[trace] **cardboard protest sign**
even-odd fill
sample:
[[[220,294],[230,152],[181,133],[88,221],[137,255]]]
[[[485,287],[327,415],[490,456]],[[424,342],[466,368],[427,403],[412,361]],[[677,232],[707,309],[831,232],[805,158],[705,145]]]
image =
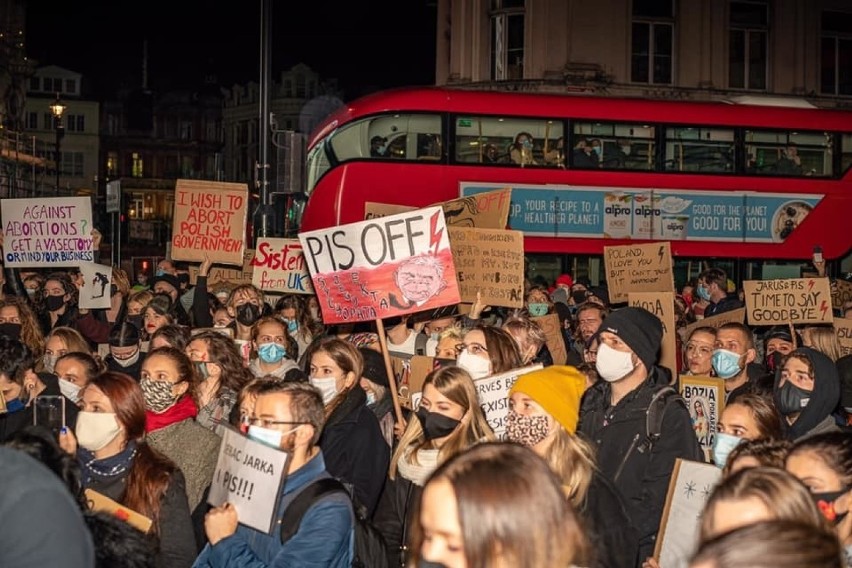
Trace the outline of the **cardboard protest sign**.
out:
[[[368,321],[432,309],[460,302],[455,268],[442,210],[437,206],[396,215],[299,234],[299,238],[321,309],[324,324]]]
[[[852,353],[852,319],[842,318],[835,318],[833,323],[838,341],[841,350],[841,354],[845,356]]]
[[[473,381],[476,387],[478,401],[488,422],[498,439],[505,439],[505,421],[508,410],[508,398],[510,389],[521,375],[540,369],[544,366],[540,363],[512,370]],[[412,409],[416,410],[422,396],[421,392],[412,392],[411,397]]]
[[[438,361],[433,357],[419,355],[415,355],[408,359],[404,359],[399,357],[391,356],[391,366],[398,385],[398,397],[401,403],[408,408],[412,408],[411,399],[412,393],[419,393],[427,375],[438,366]]]
[[[511,203],[511,188],[506,188],[480,193],[436,204],[443,208],[447,225],[458,227],[495,229],[506,229]]]
[[[0,212],[2,219],[4,263],[8,267],[52,267],[75,266],[93,262],[92,216],[91,201],[90,197],[62,197],[58,198],[26,199],[0,199]]]
[[[630,292],[628,296],[629,300],[629,306],[640,307],[645,309],[655,315],[662,322],[663,333],[661,349],[658,361],[660,365],[669,369],[674,377],[677,373],[677,352],[675,323],[674,298],[673,292]]]
[[[171,247],[171,258],[176,260],[203,261],[206,255],[215,262],[227,264],[239,265],[243,264],[243,255],[246,245],[245,241],[248,198],[248,190],[245,184],[181,179],[176,181]]]
[[[453,227],[449,229],[451,246],[456,269],[462,301],[475,302],[479,290],[483,304],[491,306],[519,307],[523,305],[524,262],[523,233],[518,231]]]
[[[416,207],[400,205],[371,202],[365,202],[365,220],[369,220],[382,217],[390,216],[415,210]]]
[[[682,340],[685,342],[694,330],[701,327],[709,327],[718,328],[725,324],[730,322],[743,323],[745,319],[745,307],[737,309],[701,319],[683,328],[681,335]]]
[[[252,284],[262,290],[267,290],[289,294],[313,294],[313,286],[306,266],[301,243],[296,239],[258,238],[256,245],[256,252],[251,265],[253,269]]]
[[[833,319],[832,302],[829,282],[827,278],[799,278],[794,279],[743,281],[745,300],[749,324],[757,326],[784,324],[821,323],[831,323]]]
[[[679,379],[679,391],[686,402],[692,421],[693,429],[704,452],[706,458],[710,458],[719,420],[724,409],[726,396],[724,385],[724,379],[703,376],[681,375]]]
[[[107,309],[111,307],[111,299],[112,269],[110,266],[92,263],[80,264],[80,270],[83,281],[83,286],[79,293],[79,298],[78,303],[80,308],[87,309]]]
[[[243,256],[243,264],[241,268],[229,268],[219,265],[214,265],[209,272],[207,282],[209,286],[224,282],[235,285],[248,284],[252,284],[253,274],[253,269],[252,264],[255,254],[255,250],[251,249],[245,249]],[[197,265],[189,265],[190,284],[195,285],[200,267]]]
[[[607,284],[611,303],[627,302],[629,292],[663,292],[674,291],[674,284],[670,242],[635,245],[613,246],[604,246],[604,259]]]
[[[291,457],[287,453],[250,439],[227,426],[223,431],[223,437],[213,478],[209,491],[208,504],[218,507],[227,502],[231,503],[237,510],[239,522],[264,533],[269,533],[275,520],[275,510],[278,503],[278,493],[286,475],[288,461]]]
[[[715,487],[721,480],[722,470],[715,465],[685,460],[677,457],[671,478],[654,554],[660,566],[667,568],[687,568],[690,559],[697,545],[699,525],[702,512],[709,497]]]
[[[96,512],[103,512],[116,517],[126,522],[138,530],[144,533],[148,533],[153,523],[151,519],[122,505],[106,496],[87,487],[84,492],[89,509]]]
[[[852,301],[852,283],[842,279],[837,279],[831,283],[831,292],[832,306],[841,310],[845,302]]]
[[[540,325],[545,335],[547,347],[552,357],[553,365],[564,365],[567,361],[567,351],[562,331],[562,327],[557,314],[547,314],[549,315],[529,318]]]

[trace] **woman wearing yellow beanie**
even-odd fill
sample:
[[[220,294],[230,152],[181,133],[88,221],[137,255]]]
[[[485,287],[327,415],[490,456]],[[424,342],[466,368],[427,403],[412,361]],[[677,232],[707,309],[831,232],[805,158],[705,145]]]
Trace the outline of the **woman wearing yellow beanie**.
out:
[[[597,471],[592,448],[585,440],[575,436],[579,415],[580,403],[586,384],[586,377],[572,366],[552,366],[520,376],[510,390],[508,414],[506,420],[506,433],[509,440],[530,447],[545,460],[561,479],[569,500],[584,519],[597,557],[592,566],[603,567],[634,566],[637,552],[637,540],[621,497],[616,488]]]

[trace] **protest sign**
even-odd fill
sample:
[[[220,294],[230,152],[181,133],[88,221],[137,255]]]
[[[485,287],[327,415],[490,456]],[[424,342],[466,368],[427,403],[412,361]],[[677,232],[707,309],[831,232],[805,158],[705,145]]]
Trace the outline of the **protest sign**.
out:
[[[567,351],[562,330],[562,326],[557,314],[547,314],[549,315],[529,318],[540,325],[545,335],[546,344],[551,355],[554,365],[565,365],[567,361]]]
[[[211,269],[208,276],[207,282],[209,286],[220,283],[227,283],[235,285],[248,284],[252,284],[253,272],[252,264],[255,254],[255,250],[251,249],[245,249],[243,256],[243,266],[240,268],[228,268],[221,266],[214,265]],[[189,265],[190,284],[195,285],[199,271],[199,265]]]
[[[829,323],[833,322],[832,300],[828,278],[798,278],[794,279],[748,281],[743,282],[748,320],[749,324],[757,326],[782,324]]]
[[[523,233],[518,231],[453,227],[449,229],[451,245],[462,301],[476,302],[477,291],[481,293],[481,302],[490,306],[521,307],[523,303],[524,262]]]
[[[246,184],[181,179],[176,181],[171,247],[171,258],[175,260],[204,261],[206,255],[213,261],[219,263],[238,265],[242,264],[245,243],[248,196]]]
[[[411,394],[420,392],[426,377],[430,372],[439,366],[438,361],[433,357],[421,355],[415,355],[408,359],[392,356],[390,358],[393,373],[397,381],[398,387],[398,397],[402,405],[412,409]]]
[[[133,510],[126,507],[104,495],[87,487],[84,492],[87,503],[91,511],[107,513],[127,523],[143,533],[148,533],[152,525],[152,520]]]
[[[616,303],[627,301],[629,292],[665,292],[674,291],[674,284],[670,242],[636,245],[612,246],[604,246],[604,263],[610,301]]]
[[[27,199],[0,199],[0,212],[2,216],[4,261],[6,267],[52,267],[75,266],[93,262],[92,216],[91,201],[90,197],[61,197],[57,198]]]
[[[745,307],[737,309],[701,319],[683,328],[681,332],[681,339],[685,342],[694,330],[701,327],[707,327],[718,328],[727,323],[735,322],[738,323],[743,323],[745,319]]]
[[[80,270],[82,277],[83,285],[79,292],[78,304],[81,309],[107,309],[111,307],[111,297],[112,269],[110,266],[92,263],[80,264]]]
[[[278,493],[286,475],[287,467],[290,457],[287,453],[250,439],[227,426],[223,431],[223,437],[213,478],[209,491],[208,504],[218,507],[229,501],[236,509],[240,523],[264,533],[269,533],[273,526],[278,499]]]
[[[299,238],[321,309],[324,324],[368,321],[427,310],[458,303],[460,299],[455,267],[441,207],[430,207],[396,215],[299,234]]]
[[[702,512],[710,495],[715,487],[721,481],[722,470],[714,465],[677,458],[671,477],[654,554],[659,566],[667,568],[687,568],[690,559],[697,545],[699,524]]]
[[[663,328],[662,344],[658,361],[660,365],[669,369],[674,377],[677,373],[677,350],[675,324],[674,297],[673,292],[630,292],[628,296],[629,306],[642,308],[650,312],[660,320]]]
[[[288,294],[313,294],[313,289],[310,277],[306,267],[301,244],[297,239],[258,238],[256,245],[256,253],[251,264],[253,271],[252,284],[262,290],[266,290]]]
[[[832,306],[835,308],[841,309],[846,302],[852,301],[852,283],[842,279],[837,279],[831,283],[831,292]]]
[[[506,228],[511,204],[511,188],[503,188],[460,198],[436,204],[441,206],[444,211],[446,222],[449,226],[474,228],[495,229],[501,230]]]
[[[681,375],[679,379],[679,392],[686,402],[692,421],[694,431],[707,459],[711,457],[710,452],[713,446],[717,429],[718,422],[724,409],[726,396],[724,385],[724,379],[703,376]]]
[[[492,430],[499,439],[505,439],[505,421],[508,410],[508,398],[510,389],[520,376],[543,368],[543,365],[539,363],[483,378],[474,381],[477,393],[478,401]],[[411,392],[411,408],[416,410],[422,396],[421,392]]]
[[[416,207],[402,205],[388,204],[372,202],[365,202],[365,220],[369,220],[389,216],[416,210]]]
[[[842,355],[847,355],[852,353],[852,319],[842,318],[835,318],[833,323]]]

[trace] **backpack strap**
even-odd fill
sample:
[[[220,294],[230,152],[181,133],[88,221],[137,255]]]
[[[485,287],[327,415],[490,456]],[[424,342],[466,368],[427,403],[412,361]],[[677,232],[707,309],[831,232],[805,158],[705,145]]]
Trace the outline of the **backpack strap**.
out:
[[[302,519],[307,512],[316,502],[329,495],[340,492],[346,494],[348,499],[349,494],[344,486],[337,480],[333,478],[324,478],[313,482],[299,492],[286,508],[280,523],[281,527],[280,532],[282,544],[286,542],[298,532]]]
[[[679,401],[686,409],[686,404],[680,396],[676,389],[669,385],[660,389],[653,395],[646,412],[646,437],[643,443],[639,445],[638,450],[641,454],[650,451],[655,443],[659,440],[662,432],[662,424],[666,408],[670,402],[675,402]]]

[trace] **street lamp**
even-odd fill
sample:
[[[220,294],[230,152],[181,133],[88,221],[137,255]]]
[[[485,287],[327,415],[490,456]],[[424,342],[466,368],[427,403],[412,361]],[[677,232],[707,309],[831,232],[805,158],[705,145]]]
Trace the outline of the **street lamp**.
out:
[[[55,187],[55,196],[59,196],[61,161],[61,154],[60,149],[61,141],[64,135],[64,126],[62,122],[62,117],[67,107],[60,99],[58,92],[55,101],[49,107],[54,119],[54,127],[56,132],[55,147],[56,182]]]

